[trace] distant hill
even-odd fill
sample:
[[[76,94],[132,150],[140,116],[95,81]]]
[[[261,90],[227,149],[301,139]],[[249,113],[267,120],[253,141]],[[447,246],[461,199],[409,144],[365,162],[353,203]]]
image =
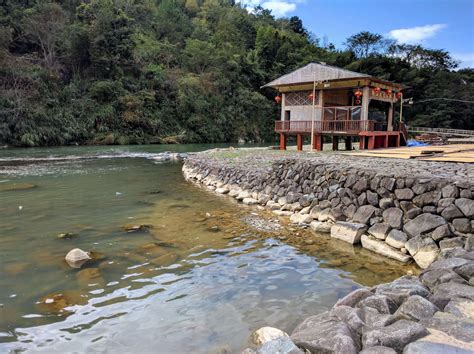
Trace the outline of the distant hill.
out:
[[[473,129],[472,105],[449,101],[434,101],[416,104],[418,100],[438,97],[474,100],[473,69],[453,71],[457,65],[446,51],[426,49],[420,46],[400,46],[376,34],[363,32],[350,37],[345,50],[338,50],[331,44],[321,46],[316,36],[307,31],[298,17],[275,19],[268,10],[259,7],[251,14],[232,1],[218,0],[151,0],[123,1],[93,0],[88,1],[66,0],[56,2],[5,0],[0,9],[0,145],[36,146],[74,144],[122,144],[172,142],[185,142],[270,141],[274,140],[273,121],[278,118],[278,108],[273,99],[276,94],[269,89],[261,90],[260,85],[311,61],[322,61],[409,85],[404,97],[414,97],[415,105],[405,110],[407,120],[415,125]]]

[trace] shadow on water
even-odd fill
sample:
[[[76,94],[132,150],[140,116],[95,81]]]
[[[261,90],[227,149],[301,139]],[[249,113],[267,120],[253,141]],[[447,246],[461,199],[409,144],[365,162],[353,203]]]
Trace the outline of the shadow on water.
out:
[[[302,317],[326,310],[338,299],[357,287],[393,280],[410,269],[310,231],[292,228],[268,213],[238,205],[227,197],[219,197],[185,182],[182,177],[179,163],[158,164],[152,159],[158,147],[148,147],[39,149],[15,151],[9,155],[2,151],[0,158],[51,158],[40,163],[3,164],[0,168],[0,350],[89,351],[147,351],[156,347],[161,352],[183,352],[238,351],[244,347],[251,330],[269,324],[290,332]],[[94,252],[94,260],[80,269],[72,269],[64,261],[65,254],[75,247]],[[86,155],[95,158],[67,158]],[[57,155],[62,159],[50,161]]]

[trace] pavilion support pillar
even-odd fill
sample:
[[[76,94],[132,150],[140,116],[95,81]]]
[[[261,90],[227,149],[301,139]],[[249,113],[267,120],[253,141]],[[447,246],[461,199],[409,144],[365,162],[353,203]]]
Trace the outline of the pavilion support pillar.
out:
[[[281,133],[280,134],[280,150],[286,150],[286,139],[287,139],[285,134]]]
[[[314,134],[313,141],[313,147],[312,145],[313,150],[320,151],[324,150],[323,149],[323,136],[320,134]]]
[[[363,93],[361,105],[361,116],[360,120],[363,121],[367,121],[368,119],[368,115],[370,99],[369,100],[370,92],[370,88],[367,86],[366,85],[363,89]]]
[[[359,150],[364,150],[366,148],[365,145],[365,136],[359,136]]]
[[[347,136],[345,139],[345,149],[348,151],[352,150],[352,138],[351,136]]]
[[[386,134],[384,138],[385,138],[384,141],[384,148],[388,148],[389,146],[389,134]]]
[[[337,151],[338,149],[339,141],[339,137],[337,136],[332,136],[332,149],[333,151]]]
[[[375,147],[375,136],[373,135],[369,136],[368,135],[368,140],[367,149],[369,150],[373,150]]]
[[[388,107],[387,122],[387,131],[393,131],[393,115],[394,111],[393,106],[393,102],[391,102],[389,108]]]
[[[303,149],[303,139],[302,134],[297,134],[297,149],[298,151],[302,151]]]
[[[402,135],[401,131],[398,135],[397,133],[396,147],[400,147],[401,145],[401,133]]]

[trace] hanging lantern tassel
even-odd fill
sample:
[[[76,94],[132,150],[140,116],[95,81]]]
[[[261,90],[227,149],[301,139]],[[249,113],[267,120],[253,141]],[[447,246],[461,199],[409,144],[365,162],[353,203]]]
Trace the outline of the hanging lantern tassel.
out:
[[[274,96],[276,97],[274,98],[276,103],[279,104],[280,103],[282,99],[280,95],[276,95],[278,96]]]

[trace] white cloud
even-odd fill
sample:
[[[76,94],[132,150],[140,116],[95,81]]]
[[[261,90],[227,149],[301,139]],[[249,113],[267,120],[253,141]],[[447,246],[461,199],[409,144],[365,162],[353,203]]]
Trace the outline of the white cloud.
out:
[[[297,4],[305,2],[307,0],[290,0],[286,1],[278,0],[272,0],[268,1],[262,0],[242,0],[241,2],[250,13],[257,6],[261,6],[266,9],[271,10],[272,14],[277,17],[283,17],[296,10]]]
[[[262,3],[262,7],[266,8],[272,11],[272,14],[276,16],[277,17],[281,17],[285,16],[289,13],[295,11],[296,7],[295,3],[286,2],[282,1],[269,1]]]
[[[395,39],[400,43],[406,43],[410,44],[422,42],[427,39],[434,36],[437,32],[447,27],[447,24],[435,24],[431,25],[428,25],[416,27],[391,30],[389,33],[390,36]]]

